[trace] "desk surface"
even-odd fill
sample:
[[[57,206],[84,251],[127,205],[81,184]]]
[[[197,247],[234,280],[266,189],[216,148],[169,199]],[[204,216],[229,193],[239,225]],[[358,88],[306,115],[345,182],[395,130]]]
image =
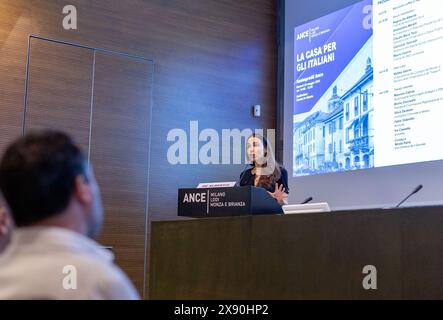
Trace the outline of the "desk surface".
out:
[[[419,207],[421,208],[383,209],[313,214],[252,216],[152,222],[150,247],[149,297],[155,299],[423,299],[428,298],[443,299],[443,207]],[[377,290],[365,290],[362,285],[364,277],[363,268],[368,265],[376,266],[377,273]]]

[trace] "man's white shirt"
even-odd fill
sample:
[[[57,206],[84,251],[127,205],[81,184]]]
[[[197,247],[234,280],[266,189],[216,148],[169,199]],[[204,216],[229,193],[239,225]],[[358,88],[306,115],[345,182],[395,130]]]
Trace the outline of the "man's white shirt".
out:
[[[115,256],[108,250],[103,248],[96,242],[78,233],[63,228],[51,227],[27,227],[14,229],[11,243],[0,256],[0,299],[139,299],[139,295],[125,274],[113,262]]]

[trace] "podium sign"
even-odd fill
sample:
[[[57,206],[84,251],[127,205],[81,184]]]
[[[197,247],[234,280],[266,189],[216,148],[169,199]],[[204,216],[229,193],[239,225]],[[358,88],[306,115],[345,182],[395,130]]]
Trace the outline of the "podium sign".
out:
[[[178,215],[190,217],[212,217],[231,216],[267,214],[278,214],[283,213],[281,207],[276,200],[271,197],[265,189],[249,186],[242,187],[218,188],[201,188],[179,189],[178,196]]]

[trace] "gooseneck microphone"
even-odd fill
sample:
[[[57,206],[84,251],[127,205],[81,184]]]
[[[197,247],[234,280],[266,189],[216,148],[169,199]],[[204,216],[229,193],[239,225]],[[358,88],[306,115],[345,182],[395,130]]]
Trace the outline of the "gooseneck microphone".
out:
[[[423,184],[422,186],[421,184],[417,186],[411,193],[407,195],[407,197],[403,199],[403,200],[399,203],[394,207],[397,208],[401,206],[401,205],[413,195],[420,191],[423,187]]]
[[[299,204],[306,204],[313,200],[313,197],[309,197],[307,198],[302,202]]]

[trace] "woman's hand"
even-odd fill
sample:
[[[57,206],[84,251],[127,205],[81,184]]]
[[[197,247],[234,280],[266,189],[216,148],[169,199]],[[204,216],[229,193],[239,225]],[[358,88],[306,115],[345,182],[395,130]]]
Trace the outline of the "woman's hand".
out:
[[[12,228],[12,223],[8,215],[8,213],[4,207],[0,207],[0,253],[4,250],[10,239]]]
[[[269,192],[270,195],[274,198],[281,204],[286,204],[286,202],[288,195],[284,190],[283,184],[280,185],[280,186],[276,183],[275,187],[275,191],[273,193]]]
[[[4,207],[0,207],[0,239],[4,236],[6,236],[8,232],[9,228],[9,223],[6,209]]]

